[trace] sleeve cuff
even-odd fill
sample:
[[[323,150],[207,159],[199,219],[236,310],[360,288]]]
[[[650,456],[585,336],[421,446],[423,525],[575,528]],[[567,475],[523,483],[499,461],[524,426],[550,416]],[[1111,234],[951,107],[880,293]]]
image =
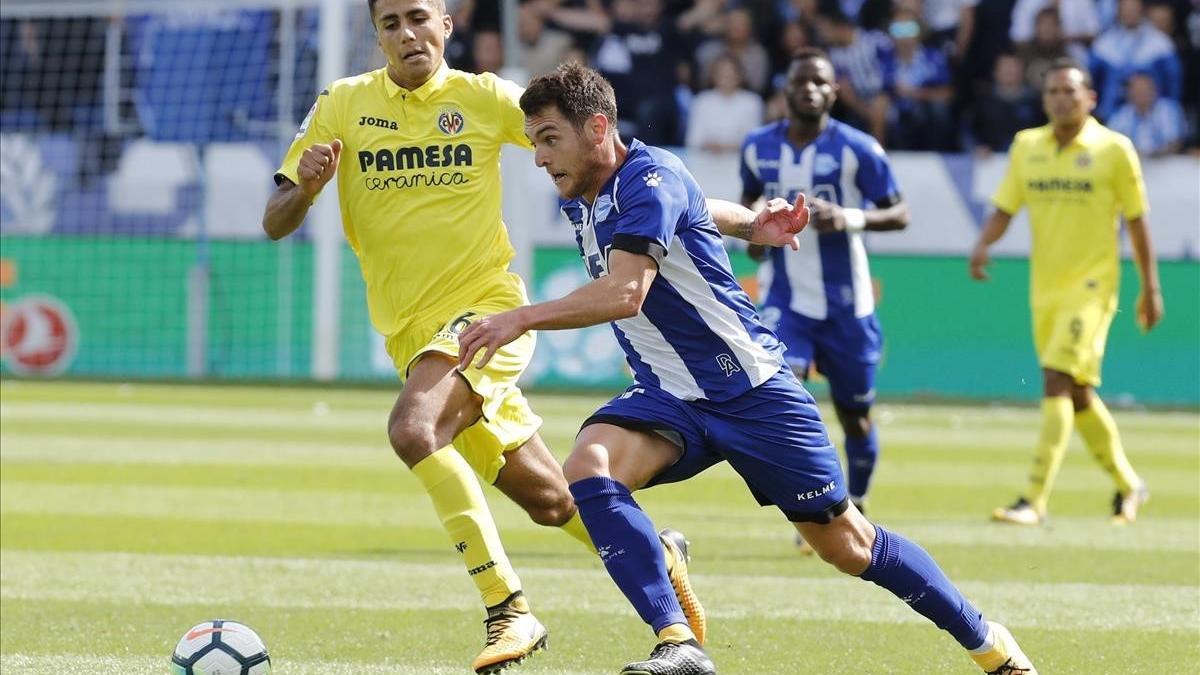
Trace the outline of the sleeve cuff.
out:
[[[614,234],[612,241],[612,248],[636,254],[649,256],[658,264],[666,254],[666,249],[658,242],[651,238],[637,235],[625,234]]]

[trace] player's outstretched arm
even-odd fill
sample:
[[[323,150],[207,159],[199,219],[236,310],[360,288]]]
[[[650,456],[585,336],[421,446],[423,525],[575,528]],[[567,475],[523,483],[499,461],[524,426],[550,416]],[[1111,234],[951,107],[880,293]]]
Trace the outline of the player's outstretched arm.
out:
[[[976,280],[983,281],[989,278],[985,268],[991,263],[988,254],[988,247],[1001,238],[1006,231],[1012,219],[1012,215],[1000,209],[995,209],[989,217],[982,229],[980,236],[969,258],[969,274]]]
[[[796,235],[809,223],[809,212],[804,194],[799,194],[794,205],[781,198],[772,199],[757,213],[746,207],[732,202],[716,199],[706,199],[706,204],[717,228],[724,235],[746,240],[754,244],[773,246],[790,246],[795,251],[799,245]]]
[[[1149,331],[1159,322],[1164,314],[1164,307],[1160,284],[1156,257],[1151,241],[1148,226],[1143,215],[1127,221],[1127,227],[1141,281],[1141,287],[1136,306],[1136,320],[1143,331]]]
[[[530,330],[555,330],[588,327],[635,316],[640,311],[657,272],[657,262],[649,256],[612,248],[609,255],[607,274],[558,299],[519,308],[484,318],[470,324],[459,336],[460,354],[459,369],[464,370],[474,362],[476,368],[483,368],[499,348]],[[481,351],[483,355],[476,363],[475,358]]]
[[[835,203],[815,197],[812,201],[812,222],[819,232],[856,231],[896,231],[905,229],[910,221],[909,210],[906,202],[900,199],[884,207],[868,209],[845,208]]]
[[[279,240],[297,229],[303,221],[312,202],[324,186],[335,174],[339,162],[342,145],[340,140],[335,139],[329,144],[315,144],[304,151],[298,164],[297,173],[300,183],[296,184],[285,178],[279,185],[275,193],[269,198],[263,218],[263,229],[272,240]]]

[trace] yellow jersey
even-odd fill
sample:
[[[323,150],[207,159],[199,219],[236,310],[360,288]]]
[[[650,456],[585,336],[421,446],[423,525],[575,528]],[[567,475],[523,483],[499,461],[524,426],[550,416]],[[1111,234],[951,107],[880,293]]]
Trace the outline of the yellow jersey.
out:
[[[479,289],[507,282],[507,266],[514,254],[501,215],[500,149],[504,142],[530,148],[518,102],[522,87],[488,73],[476,75],[450,69],[443,62],[428,82],[410,92],[394,83],[385,68],[336,81],[318,96],[276,174],[298,184],[297,166],[305,148],[339,138],[343,145],[336,177],[344,234],[359,261],[366,288],[370,317],[377,331],[389,337],[411,325],[452,312],[478,299]]]
[[[1034,304],[1056,301],[1064,295],[1085,291],[1116,294],[1119,282],[1119,215],[1132,220],[1149,211],[1138,157],[1129,139],[1089,118],[1076,138],[1060,150],[1050,125],[1018,132],[1010,151],[1008,169],[992,201],[1002,211],[1014,216],[1024,205],[1029,208],[1032,233],[1031,260],[1031,298]]]

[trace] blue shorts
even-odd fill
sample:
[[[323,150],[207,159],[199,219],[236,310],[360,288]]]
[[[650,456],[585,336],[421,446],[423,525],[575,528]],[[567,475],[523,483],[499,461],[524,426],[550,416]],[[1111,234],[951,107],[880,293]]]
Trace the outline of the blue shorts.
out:
[[[874,314],[859,318],[850,313],[833,315],[823,320],[806,317],[788,309],[769,305],[762,310],[763,322],[771,328],[785,345],[785,360],[798,373],[806,374],[812,364],[829,382],[831,397],[840,407],[857,410],[869,408],[875,400],[875,377],[882,350],[883,338],[881,327]]]
[[[722,461],[728,461],[762,505],[775,505],[790,521],[827,523],[846,509],[848,496],[837,452],[831,443],[813,398],[789,370],[785,368],[758,387],[728,401],[683,401],[655,387],[635,384],[602,407],[582,425],[604,423],[649,433],[659,433],[682,447],[681,459],[653,478],[648,486],[683,481]]]

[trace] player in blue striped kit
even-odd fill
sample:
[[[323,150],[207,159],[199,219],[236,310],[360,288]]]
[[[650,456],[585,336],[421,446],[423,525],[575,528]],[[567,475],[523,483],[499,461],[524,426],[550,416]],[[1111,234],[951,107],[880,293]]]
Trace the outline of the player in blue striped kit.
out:
[[[908,212],[882,148],[871,136],[829,117],[838,88],[834,69],[826,54],[816,48],[799,51],[789,65],[786,89],[789,117],[751,132],[743,144],[741,167],[743,205],[752,206],[760,197],[794,199],[796,194],[808,194],[813,212],[813,226],[801,233],[799,251],[751,245],[750,256],[765,261],[759,273],[765,294],[762,318],[786,346],[785,361],[804,380],[814,366],[826,379],[845,438],[849,498],[862,511],[879,452],[877,434],[869,413],[875,398],[875,376],[882,350],[883,334],[875,313],[875,299],[862,232],[900,230],[908,225]],[[812,553],[812,548],[798,536],[803,552]]]
[[[531,329],[556,330],[610,323],[634,373],[635,383],[585,421],[563,470],[580,513],[610,576],[659,639],[649,659],[626,665],[623,675],[708,675],[717,670],[692,633],[670,583],[655,527],[630,494],[643,487],[685,480],[724,460],[741,475],[760,503],[778,508],[823,558],[841,570],[884,587],[953,636],[985,671],[1010,675],[1037,671],[1001,625],[986,621],[920,546],[871,523],[850,503],[838,461],[811,396],[783,362],[781,343],[759,320],[750,301],[735,280],[720,236],[722,232],[766,244],[786,240],[808,220],[801,200],[794,211],[764,217],[736,204],[705,200],[694,178],[674,154],[633,141],[627,147],[616,134],[616,105],[611,86],[595,71],[573,62],[535,79],[520,100],[537,162],[553,179],[593,281],[564,297],[479,319],[460,334],[460,369],[481,367],[499,347]],[[778,229],[781,220],[797,226]]]

